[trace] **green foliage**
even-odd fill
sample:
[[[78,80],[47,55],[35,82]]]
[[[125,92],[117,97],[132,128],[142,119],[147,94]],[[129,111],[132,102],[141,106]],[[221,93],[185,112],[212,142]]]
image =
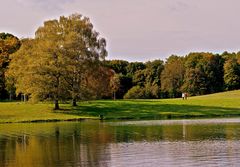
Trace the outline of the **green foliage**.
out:
[[[126,94],[125,98],[130,98],[130,99],[134,98],[134,93],[136,97],[144,98],[148,99],[153,98],[159,98],[161,90],[160,89],[161,84],[161,80],[160,76],[162,71],[164,67],[163,65],[163,61],[159,60],[153,60],[155,61],[150,61],[145,63],[145,67],[147,68],[140,70],[136,71],[134,75],[133,76],[133,84],[136,86],[129,90],[130,91]],[[142,90],[143,91],[139,93],[139,92],[136,91],[140,86]],[[138,95],[137,95],[138,93],[140,94]]]
[[[162,91],[169,92],[171,95],[171,97],[178,97],[181,92],[182,92],[181,88],[183,84],[184,77],[185,71],[184,62],[184,58],[182,57],[174,56],[170,56],[167,60],[163,71],[161,75],[161,87]]]
[[[235,58],[230,58],[225,62],[224,67],[224,80],[226,89],[229,90],[240,89],[240,61],[239,61]]]
[[[124,96],[124,99],[144,99],[145,97],[145,92],[144,88],[141,87],[137,85],[137,86],[132,87]]]
[[[159,86],[160,85],[147,83],[145,86],[144,91],[145,89],[145,99],[155,99],[160,98],[161,90]]]
[[[147,84],[143,87],[142,87],[138,85],[133,87],[124,95],[124,99],[150,99],[159,98],[159,94],[160,90],[159,86],[155,84],[153,85],[152,85],[148,83],[149,84]]]
[[[157,84],[159,87],[161,84],[161,79],[160,77],[162,72],[164,68],[164,62],[161,60],[156,60],[147,62],[146,63],[145,75],[146,77],[146,84],[149,83],[153,84]]]
[[[186,58],[185,66],[186,70],[184,80],[183,90],[187,91],[188,92],[193,95],[199,95],[217,92],[223,90],[223,60],[221,56],[210,54],[212,53],[190,53]]]
[[[132,79],[134,85],[138,85],[143,87],[144,86],[146,81],[145,70],[139,70],[137,71],[136,71]]]
[[[89,19],[77,14],[75,14],[68,17],[61,16],[58,20],[51,20],[44,22],[44,25],[37,30],[35,39],[27,40],[23,43],[23,47],[15,55],[9,69],[9,76],[12,76],[16,81],[17,92],[31,95],[32,99],[43,100],[47,98],[52,98],[55,102],[55,109],[59,109],[58,102],[61,99],[71,98],[73,101],[73,105],[76,105],[76,101],[81,98],[86,98],[83,96],[94,93],[91,88],[95,85],[89,83],[97,77],[96,73],[100,74],[104,73],[99,66],[107,54],[105,49],[106,45],[105,39],[101,38],[97,32],[93,28],[93,26]]]
[[[109,61],[106,61],[106,66],[114,70],[115,73],[120,74],[126,75],[127,73],[127,68],[129,64],[127,61],[121,60],[113,60]]]
[[[126,68],[127,68],[127,75],[132,76],[137,72],[137,71],[142,70],[146,68],[146,65],[144,63],[140,62],[131,62],[131,64],[130,62]]]
[[[20,48],[21,44],[18,38],[15,36],[11,34],[7,33],[0,33],[0,55],[2,56],[6,56],[6,57],[7,59],[9,55],[15,52]]]
[[[110,85],[113,93],[113,98],[115,101],[116,97],[116,92],[119,90],[121,82],[120,84],[120,77],[122,77],[118,74],[114,74],[110,81]]]
[[[6,80],[5,73],[9,64],[10,60],[9,55],[14,53],[15,52],[20,48],[21,44],[21,43],[18,38],[11,34],[7,33],[0,33],[0,99],[8,98],[7,97],[7,89],[9,89],[8,84],[7,86]],[[10,96],[12,96],[12,92],[14,91],[10,91]],[[13,90],[12,88],[11,90]]]

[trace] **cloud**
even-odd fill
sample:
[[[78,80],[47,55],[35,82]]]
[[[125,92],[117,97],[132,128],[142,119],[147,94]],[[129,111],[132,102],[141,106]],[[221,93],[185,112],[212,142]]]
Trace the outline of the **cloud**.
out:
[[[176,0],[168,2],[170,3],[168,6],[169,9],[174,12],[183,12],[189,9],[190,7],[190,5],[188,5],[193,3],[189,3],[185,0],[186,1],[180,0]]]
[[[63,10],[63,8],[65,4],[69,4],[75,2],[75,0],[17,0],[19,3],[26,7],[31,7],[38,8],[43,10],[52,11],[56,11]]]

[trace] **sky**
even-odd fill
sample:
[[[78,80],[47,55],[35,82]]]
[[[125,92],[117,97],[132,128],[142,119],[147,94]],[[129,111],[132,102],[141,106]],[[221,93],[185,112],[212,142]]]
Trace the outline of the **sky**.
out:
[[[41,27],[44,21],[51,19],[56,19],[63,15],[67,16],[74,13],[78,13],[90,18],[96,31],[107,40],[108,59],[122,59],[130,61],[147,61],[156,59],[160,59],[164,60],[172,54],[181,55],[183,56],[191,52],[208,52],[221,53],[225,51],[236,52],[240,50],[240,22],[238,19],[240,15],[240,0],[40,0],[0,0],[0,32],[8,32],[20,38],[30,37],[34,37],[34,33],[40,25]]]

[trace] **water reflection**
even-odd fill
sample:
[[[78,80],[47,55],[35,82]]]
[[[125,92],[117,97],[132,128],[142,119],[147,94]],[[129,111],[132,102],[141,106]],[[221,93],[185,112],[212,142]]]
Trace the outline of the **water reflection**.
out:
[[[170,121],[165,124],[161,122],[124,122],[108,123],[93,121],[89,121],[77,123],[55,123],[33,124],[4,124],[0,125],[0,166],[4,167],[27,166],[25,167],[40,166],[88,166],[92,167],[109,166],[194,166],[218,166],[223,164],[233,166],[240,163],[240,155],[238,151],[240,148],[240,122],[230,120],[216,123],[205,122],[199,123],[182,122],[174,123]]]

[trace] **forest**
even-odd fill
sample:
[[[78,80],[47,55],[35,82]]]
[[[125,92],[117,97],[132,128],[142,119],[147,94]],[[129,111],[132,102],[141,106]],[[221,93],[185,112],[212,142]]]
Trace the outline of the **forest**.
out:
[[[14,35],[4,32],[0,33],[0,100],[30,100],[34,102],[41,101],[54,101],[55,109],[59,109],[59,102],[72,101],[72,105],[76,106],[78,101],[82,100],[97,99],[149,99],[172,98],[180,97],[182,92],[187,92],[190,96],[202,95],[231,90],[235,90],[240,88],[240,52],[236,53],[225,52],[220,54],[205,52],[193,52],[186,55],[171,55],[165,60],[158,59],[146,62],[129,62],[125,60],[108,60],[106,47],[107,43],[105,39],[96,31],[95,31],[90,19],[79,14],[74,14],[68,17],[62,16],[57,20],[51,20],[45,21],[43,26],[39,27],[36,31],[34,38],[28,38],[20,39]]]

